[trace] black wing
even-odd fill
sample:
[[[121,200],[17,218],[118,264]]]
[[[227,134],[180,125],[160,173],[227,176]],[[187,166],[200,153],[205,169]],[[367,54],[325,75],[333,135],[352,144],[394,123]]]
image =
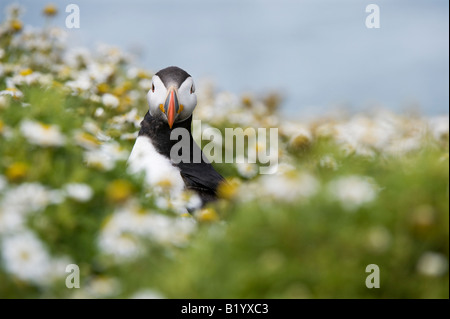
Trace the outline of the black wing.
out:
[[[217,197],[217,189],[220,183],[225,182],[224,178],[220,175],[206,159],[202,151],[202,160],[198,163],[186,163],[182,162],[176,165],[180,168],[180,173],[185,183],[187,188],[193,190],[198,193],[202,200],[203,204],[215,200]],[[193,148],[199,149],[194,141]]]

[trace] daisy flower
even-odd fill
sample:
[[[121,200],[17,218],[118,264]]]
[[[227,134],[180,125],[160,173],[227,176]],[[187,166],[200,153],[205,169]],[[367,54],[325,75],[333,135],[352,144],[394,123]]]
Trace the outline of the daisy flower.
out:
[[[262,186],[266,195],[282,200],[292,201],[303,198],[308,198],[314,196],[318,191],[320,184],[316,177],[306,172],[299,173],[295,171],[291,171],[272,175],[266,175],[262,180]]]
[[[40,283],[45,282],[49,273],[51,262],[49,254],[41,241],[32,233],[28,231],[24,231],[13,235],[4,237],[2,241],[2,258],[6,271],[16,276],[20,279],[33,282]]]
[[[92,198],[93,194],[93,190],[92,189],[89,185],[80,183],[72,183],[65,185],[64,189],[67,196],[68,197],[80,202],[84,202],[88,201]]]
[[[16,88],[12,87],[8,87],[7,89],[0,91],[0,97],[6,95],[8,95],[16,99],[19,99],[23,97],[23,93],[19,90]]]
[[[446,274],[448,270],[448,258],[443,255],[439,253],[429,251],[423,254],[420,258],[417,264],[417,270],[420,274],[431,277],[437,277],[442,276]]]
[[[362,176],[353,175],[351,176],[347,176],[341,177],[329,183],[328,188],[329,194],[334,198],[340,202],[343,208],[349,211],[354,211],[356,210],[365,204],[374,201],[377,195],[377,188],[373,181],[370,178]]]
[[[57,125],[52,125],[44,124],[39,122],[28,120],[23,120],[20,126],[20,130],[29,143],[45,147],[60,146],[64,145],[65,141],[65,136],[61,132]]]
[[[118,98],[116,96],[109,93],[105,93],[107,94],[103,94],[102,99],[102,103],[107,107],[113,108],[117,108],[119,106],[120,102]]]
[[[257,164],[253,163],[249,163],[243,162],[245,163],[239,163],[239,162],[235,164],[239,174],[243,177],[249,179],[255,177],[258,173],[259,167]]]

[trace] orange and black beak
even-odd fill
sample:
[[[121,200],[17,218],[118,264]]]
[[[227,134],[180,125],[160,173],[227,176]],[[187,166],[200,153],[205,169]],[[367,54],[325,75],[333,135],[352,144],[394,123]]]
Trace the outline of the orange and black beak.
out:
[[[172,130],[172,127],[174,123],[176,118],[180,111],[180,106],[178,100],[178,95],[176,88],[170,88],[164,105],[164,113],[166,114],[169,126]]]

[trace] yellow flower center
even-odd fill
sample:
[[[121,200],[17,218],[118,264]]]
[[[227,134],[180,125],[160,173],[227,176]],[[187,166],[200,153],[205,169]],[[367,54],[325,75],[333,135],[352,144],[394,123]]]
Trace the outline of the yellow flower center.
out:
[[[100,145],[100,142],[92,135],[88,133],[84,132],[80,135],[79,139],[83,141],[84,142],[86,142],[90,144],[99,145]]]
[[[145,209],[141,208],[139,208],[136,212],[138,215],[143,216],[147,215],[147,211]]]
[[[257,153],[265,151],[266,148],[264,144],[262,143],[256,143],[256,151]]]
[[[55,16],[58,12],[58,11],[56,6],[52,4],[49,4],[45,6],[43,10],[44,15],[49,16]]]
[[[226,182],[224,182],[219,185],[218,190],[218,194],[220,198],[228,199],[232,199],[236,194],[238,189],[239,183],[237,179],[233,179]]]
[[[211,208],[201,209],[197,214],[197,218],[199,221],[206,222],[211,222],[216,221],[220,218],[219,217],[215,210]]]
[[[48,124],[40,123],[41,126],[43,130],[47,131],[47,132],[51,130],[52,128],[52,126]]]
[[[33,70],[29,68],[25,69],[24,69],[20,71],[20,75],[25,76],[29,75],[33,73]]]
[[[133,85],[131,81],[124,81],[122,85],[123,89],[127,91],[128,90],[132,89]]]
[[[125,92],[125,90],[123,86],[117,86],[119,87],[114,88],[113,93],[114,95],[119,96],[123,95]]]
[[[132,100],[130,96],[127,95],[122,98],[121,99],[121,104],[127,106],[131,105],[132,104]]]
[[[109,184],[106,190],[106,195],[109,200],[113,202],[120,202],[124,201],[131,196],[132,192],[132,187],[131,183],[125,180],[117,179],[119,180],[115,180]]]
[[[27,261],[30,257],[29,253],[25,251],[21,251],[23,252],[20,252],[20,259],[24,261]]]
[[[158,181],[157,185],[164,189],[169,189],[173,186],[173,182],[169,179],[165,178],[167,179],[163,179],[159,181]]]
[[[99,92],[101,94],[107,93],[109,90],[110,89],[108,84],[106,83],[102,83],[97,86],[98,93]]]
[[[23,162],[17,162],[15,163],[14,163],[8,167],[5,174],[10,181],[16,181],[21,179],[25,177],[27,173],[29,168],[28,164],[27,164]]]
[[[10,28],[11,26],[12,30],[17,31],[21,31],[23,27],[23,25],[21,21],[16,19],[15,19],[10,22]]]
[[[70,76],[72,72],[73,72],[71,68],[67,66],[65,66],[61,68],[58,73],[59,73],[59,76],[65,78]]]
[[[252,100],[250,96],[243,96],[242,99],[242,104],[243,102],[244,106],[249,107],[251,107],[253,103],[252,104]]]
[[[287,179],[294,180],[296,180],[298,177],[298,173],[294,170],[290,170],[286,172],[285,171],[284,175]]]

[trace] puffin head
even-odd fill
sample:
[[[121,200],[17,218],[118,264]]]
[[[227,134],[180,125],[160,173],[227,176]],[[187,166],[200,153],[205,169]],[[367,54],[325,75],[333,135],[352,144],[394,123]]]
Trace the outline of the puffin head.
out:
[[[171,129],[176,122],[182,122],[190,117],[197,103],[197,98],[195,92],[195,86],[192,77],[185,71],[175,66],[171,66],[157,72],[152,79],[152,86],[147,95],[149,107],[149,111],[152,117],[161,118],[166,121]]]

